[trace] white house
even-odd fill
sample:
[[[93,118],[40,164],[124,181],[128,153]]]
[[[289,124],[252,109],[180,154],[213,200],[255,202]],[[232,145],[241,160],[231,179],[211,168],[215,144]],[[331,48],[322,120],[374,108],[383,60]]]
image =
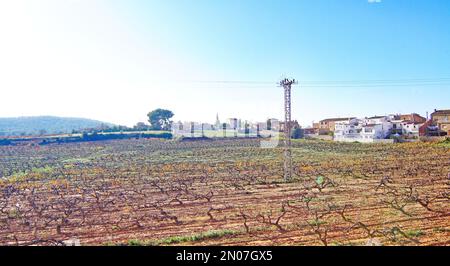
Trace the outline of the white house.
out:
[[[423,123],[414,122],[408,121],[404,121],[401,125],[402,130],[402,134],[406,136],[419,136],[419,130]]]
[[[392,128],[392,123],[390,123],[386,117],[372,117],[374,118],[358,119],[353,119],[349,121],[340,121],[335,124],[334,141],[351,142],[366,142],[364,143],[378,142],[378,141],[386,138],[390,135]],[[369,122],[379,122],[377,123],[367,123]]]
[[[228,120],[228,124],[231,129],[238,129],[238,119],[236,118],[229,118]]]
[[[363,121],[358,119],[351,119],[353,120],[343,121],[339,121],[335,123],[335,127],[334,138],[335,141],[345,141],[350,142],[357,141],[360,139],[362,128]]]
[[[379,124],[387,122],[391,122],[389,121],[391,120],[389,116],[375,116],[373,117],[365,118],[364,121],[365,124]]]
[[[391,120],[392,128],[392,133],[395,134],[402,134],[402,125],[405,121],[404,120],[396,119],[395,120]]]
[[[392,127],[392,125],[388,122],[383,122],[385,123],[375,124],[368,124],[363,126],[363,130],[361,132],[361,137],[362,141],[360,142],[374,142],[374,140],[379,139],[383,139],[387,138],[390,134]]]
[[[270,120],[270,129],[275,131],[279,131],[281,129],[280,122],[279,120],[275,118],[268,119]]]

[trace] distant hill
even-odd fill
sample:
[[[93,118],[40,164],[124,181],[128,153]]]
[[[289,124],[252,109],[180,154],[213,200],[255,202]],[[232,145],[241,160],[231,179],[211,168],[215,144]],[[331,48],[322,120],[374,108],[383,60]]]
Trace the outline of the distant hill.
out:
[[[70,133],[74,130],[79,130],[87,128],[96,128],[102,125],[113,126],[113,124],[103,122],[89,119],[79,118],[71,118],[48,116],[38,116],[34,117],[26,117],[4,118],[0,118],[0,136],[17,136],[26,135],[53,134],[59,134]]]

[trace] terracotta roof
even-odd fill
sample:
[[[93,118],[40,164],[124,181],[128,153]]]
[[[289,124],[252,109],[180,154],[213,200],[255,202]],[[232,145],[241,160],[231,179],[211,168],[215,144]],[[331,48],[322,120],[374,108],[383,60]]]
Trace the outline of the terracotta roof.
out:
[[[409,117],[414,116],[418,117],[422,119],[426,119],[427,118],[423,117],[420,115],[416,113],[411,113],[413,114],[403,114],[399,116],[403,117],[408,116]]]
[[[432,116],[437,115],[450,115],[450,110],[434,110],[436,111],[431,114]]]
[[[325,122],[340,121],[344,121],[353,119],[356,117],[351,117],[349,118],[331,118],[322,120],[319,122]]]

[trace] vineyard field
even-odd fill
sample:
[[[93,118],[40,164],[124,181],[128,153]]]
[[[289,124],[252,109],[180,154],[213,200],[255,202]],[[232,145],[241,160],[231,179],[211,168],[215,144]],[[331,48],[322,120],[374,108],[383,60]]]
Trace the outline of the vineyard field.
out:
[[[76,242],[82,245],[247,245],[251,246],[282,245],[325,245],[450,245],[450,145],[441,143],[367,144],[306,140],[293,141],[293,179],[287,182],[283,180],[283,148],[261,149],[259,139],[232,138],[191,141],[152,139],[131,139],[44,145],[0,146],[0,245],[64,245]]]

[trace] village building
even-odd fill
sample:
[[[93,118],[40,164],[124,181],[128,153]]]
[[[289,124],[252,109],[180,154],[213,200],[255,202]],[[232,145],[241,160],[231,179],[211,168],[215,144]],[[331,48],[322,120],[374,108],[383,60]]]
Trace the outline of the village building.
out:
[[[229,118],[228,121],[227,126],[231,129],[238,129],[239,127],[238,123],[238,119],[236,118]]]
[[[311,127],[313,128],[304,128],[304,134],[307,135],[318,135],[319,131],[319,129],[317,128]]]
[[[431,119],[433,126],[435,126],[439,129],[440,133],[439,135],[450,135],[450,110],[435,110],[431,115]]]
[[[445,132],[447,133],[447,136],[450,136],[450,122],[442,122],[444,123],[440,123],[438,127],[439,127],[439,128],[442,133]]]
[[[420,124],[426,123],[425,122],[428,120],[424,117],[423,117],[416,113],[411,113],[413,114],[409,114],[399,115],[399,120],[408,121]]]
[[[375,140],[385,139],[389,136],[391,132],[391,128],[389,123],[381,123],[379,124],[367,124],[363,126],[363,129],[361,133],[362,142],[375,142]]]
[[[321,120],[318,124],[319,134],[325,134],[329,132],[334,132],[335,130],[336,123],[343,122],[348,122],[353,119],[355,118],[353,117],[349,117],[351,118],[332,118]]]
[[[267,120],[267,124],[266,126],[267,130],[278,131],[280,131],[280,126],[281,122],[277,119],[275,118],[271,118]]]
[[[335,122],[334,139],[335,141],[350,142],[359,141],[357,140],[361,139],[362,125],[363,121],[358,119],[350,119],[352,120],[343,121],[339,121]]]
[[[320,123],[316,122],[313,122],[313,124],[312,128],[317,129],[321,128],[320,127]]]
[[[387,116],[372,116],[374,117],[365,118],[364,121],[365,124],[379,124],[389,122],[391,119],[391,117]]]
[[[214,128],[215,130],[214,125],[207,123],[202,123],[203,130],[208,131],[214,130]]]
[[[216,120],[214,126],[217,131],[219,129],[222,128],[222,123],[221,123],[219,118],[219,114],[217,112],[216,116]]]
[[[410,114],[403,114],[383,116],[377,116],[366,118],[364,121],[365,124],[382,124],[384,128],[391,128],[390,135],[407,138],[415,137],[419,137],[421,134],[421,128],[426,122],[426,118],[423,117],[416,113]]]
[[[399,135],[403,134],[403,131],[402,126],[404,122],[405,124],[405,120],[403,120],[397,119],[400,117],[396,117],[396,119],[390,121],[392,125],[392,129],[391,133],[395,135],[395,134]]]
[[[450,110],[435,110],[431,115],[431,119],[428,120],[428,112],[426,118],[416,113],[406,114],[394,114],[383,116],[375,116],[359,119],[351,117],[347,118],[333,118],[321,120],[318,124],[313,122],[313,127],[304,129],[305,135],[333,135],[333,139],[336,141],[355,142],[386,142],[404,139],[418,139],[423,136],[450,136]]]
[[[348,121],[340,121],[335,123],[334,139],[335,141],[348,142],[362,142],[367,143],[378,142],[389,137],[391,133],[392,129],[392,123],[391,123],[385,119],[387,117],[371,117],[373,118],[357,119],[352,119]],[[377,122],[379,123],[372,123]]]
[[[419,137],[420,133],[420,129],[424,123],[418,122],[409,121],[405,121],[401,123],[402,131],[402,135],[406,137]]]
[[[443,122],[450,122],[450,110],[437,110],[435,109],[433,113],[431,115],[431,120],[436,123]]]

